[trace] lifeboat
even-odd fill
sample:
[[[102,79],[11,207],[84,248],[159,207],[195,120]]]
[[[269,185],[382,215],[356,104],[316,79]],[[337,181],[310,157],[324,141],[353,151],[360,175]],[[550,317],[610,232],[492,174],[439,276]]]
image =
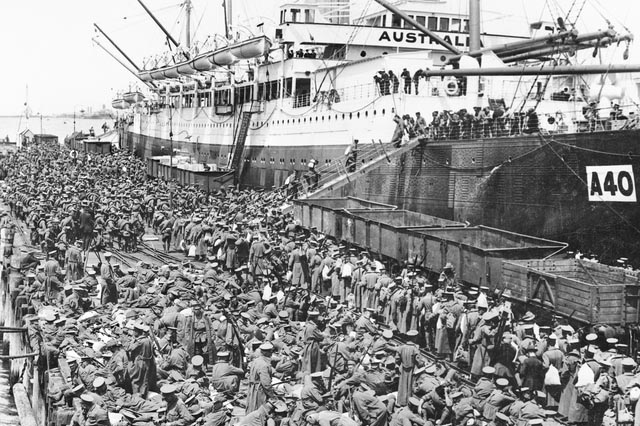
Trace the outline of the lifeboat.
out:
[[[177,67],[177,72],[181,75],[191,75],[195,74],[197,70],[194,68],[192,62],[182,62],[184,63],[180,63]]]
[[[128,92],[123,94],[123,99],[127,102],[131,104],[141,102],[145,97],[141,92],[135,91],[137,92]]]
[[[164,75],[163,69],[162,69],[151,70],[150,74],[153,80],[164,80],[166,77]]]
[[[239,59],[251,59],[265,55],[269,50],[271,46],[271,43],[267,36],[262,35],[236,44],[229,47],[230,53],[235,57]]]
[[[144,71],[138,74],[140,78],[144,81],[171,79],[176,79],[183,75],[192,75],[198,72],[210,70],[217,66],[226,66],[231,65],[242,59],[247,59],[256,58],[267,54],[271,46],[271,42],[266,36],[262,35],[244,41],[202,54],[193,59],[184,61],[174,65],[167,65],[158,69],[148,71]]]
[[[213,53],[210,57],[212,64],[220,66],[224,66],[233,64],[237,60],[230,52],[227,47],[223,49],[218,51],[213,52]]]
[[[112,107],[115,109],[126,109],[129,107],[129,103],[124,99],[116,99],[112,100]]]
[[[209,59],[210,54],[209,53],[201,55],[193,59],[190,64],[195,71],[210,71],[213,67],[213,63]]]
[[[138,76],[142,81],[148,82],[153,81],[153,79],[150,71],[143,71],[139,73]]]
[[[165,78],[172,79],[176,79],[180,77],[180,75],[178,72],[178,65],[174,65],[169,67],[163,68],[163,74]]]

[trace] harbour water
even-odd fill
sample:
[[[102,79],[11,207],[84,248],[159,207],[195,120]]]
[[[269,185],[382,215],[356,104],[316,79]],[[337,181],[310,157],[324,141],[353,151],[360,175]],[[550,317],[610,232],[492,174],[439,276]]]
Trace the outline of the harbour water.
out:
[[[23,116],[0,116],[0,139],[4,139],[8,136],[11,141],[15,142],[19,133],[26,129],[29,129],[36,134],[41,133],[57,135],[61,143],[67,135],[71,134],[74,130],[74,119],[71,117],[51,117],[43,116],[41,121],[39,116],[31,116],[28,120]],[[75,122],[75,127],[76,131],[81,131],[88,132],[92,126],[97,134],[102,134],[102,126],[106,123],[112,130],[114,123],[114,119],[92,119],[76,117]]]

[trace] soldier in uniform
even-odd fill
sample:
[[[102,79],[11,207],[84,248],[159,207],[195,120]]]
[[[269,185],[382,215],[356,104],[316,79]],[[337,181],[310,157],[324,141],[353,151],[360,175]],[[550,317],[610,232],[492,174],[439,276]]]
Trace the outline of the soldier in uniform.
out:
[[[251,365],[248,377],[249,383],[247,393],[246,411],[249,413],[257,409],[267,401],[274,397],[274,392],[272,386],[272,377],[271,356],[273,349],[273,345],[269,343],[264,343],[259,347],[261,356],[255,359]]]
[[[217,359],[214,365],[212,366],[211,381],[213,388],[220,392],[227,392],[234,393],[238,391],[240,384],[240,379],[244,376],[245,372],[240,368],[232,366],[229,362],[230,353],[226,351],[217,352]]]
[[[160,390],[163,399],[166,403],[166,409],[163,417],[161,421],[164,426],[185,426],[192,425],[195,420],[183,401],[176,395],[177,389],[175,385],[171,384],[165,384]]]

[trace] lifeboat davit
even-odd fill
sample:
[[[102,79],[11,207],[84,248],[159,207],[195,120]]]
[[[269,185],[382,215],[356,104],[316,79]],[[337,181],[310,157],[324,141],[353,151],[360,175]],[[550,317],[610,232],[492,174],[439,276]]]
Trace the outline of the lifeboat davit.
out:
[[[126,109],[129,107],[129,103],[124,99],[116,99],[112,100],[112,107],[115,109]]]

